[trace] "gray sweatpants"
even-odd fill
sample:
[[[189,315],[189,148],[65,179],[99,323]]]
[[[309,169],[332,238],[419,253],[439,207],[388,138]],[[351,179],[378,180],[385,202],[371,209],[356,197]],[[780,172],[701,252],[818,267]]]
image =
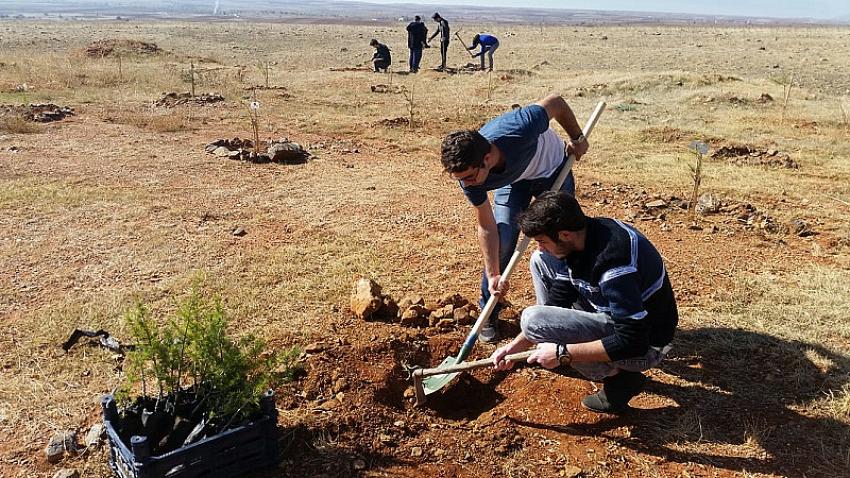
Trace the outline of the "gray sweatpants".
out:
[[[521,319],[521,328],[527,339],[534,343],[559,343],[566,344],[590,342],[601,339],[613,333],[613,322],[610,316],[604,313],[585,311],[580,303],[574,304],[573,308],[567,308],[542,305],[547,302],[548,292],[554,281],[560,261],[553,256],[542,253],[538,250],[532,254],[530,267],[538,305],[530,306],[523,311]],[[661,362],[667,350],[651,346],[643,356],[610,362],[595,362],[573,363],[572,367],[591,380],[600,380],[613,375],[619,370],[639,372],[655,367]]]

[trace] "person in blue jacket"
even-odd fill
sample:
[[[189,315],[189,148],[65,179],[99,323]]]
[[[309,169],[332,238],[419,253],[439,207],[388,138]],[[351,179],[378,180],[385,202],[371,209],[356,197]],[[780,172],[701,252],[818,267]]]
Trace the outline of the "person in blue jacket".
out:
[[[511,343],[496,350],[492,356],[495,368],[506,371],[514,363],[503,360],[506,355],[526,350],[536,343],[537,349],[528,359],[528,363],[538,363],[547,368],[570,366],[592,380],[602,380],[604,385],[600,391],[583,399],[582,404],[590,410],[606,413],[620,413],[629,410],[628,402],[643,390],[646,380],[642,372],[659,364],[669,350],[678,322],[678,314],[673,291],[662,257],[649,240],[634,227],[610,218],[585,216],[575,198],[566,192],[548,192],[539,196],[518,219],[521,230],[537,242],[539,250],[533,253],[530,266],[537,304],[524,309],[521,318],[521,332]]]
[[[481,64],[480,69],[485,70],[485,53],[489,59],[489,71],[493,71],[493,57],[494,53],[499,46],[499,41],[495,36],[485,33],[481,34],[476,34],[473,38],[472,43],[468,50],[472,50],[480,45],[481,51],[472,56],[475,57],[480,57]]]

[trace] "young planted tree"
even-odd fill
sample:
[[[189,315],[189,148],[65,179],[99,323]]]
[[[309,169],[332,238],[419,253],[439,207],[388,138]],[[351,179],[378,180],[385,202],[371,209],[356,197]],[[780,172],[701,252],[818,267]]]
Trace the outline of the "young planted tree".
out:
[[[228,333],[228,319],[220,299],[205,299],[194,289],[190,296],[180,303],[175,314],[164,322],[154,320],[146,306],[138,304],[126,314],[126,319],[136,347],[128,354],[125,380],[115,398],[125,407],[125,429],[157,437],[151,442],[160,444],[160,453],[181,446],[192,429],[195,436],[215,434],[249,420],[260,412],[260,403],[266,391],[293,377],[300,370],[296,362],[301,352],[296,346],[278,353],[267,350],[265,341],[251,334],[235,338]],[[140,389],[142,395],[130,399]]]
[[[689,212],[692,220],[694,217],[699,196],[699,190],[701,185],[703,174],[702,166],[704,157],[708,152],[708,146],[706,143],[699,141],[692,141],[689,146],[689,150],[695,157],[695,163],[689,167],[693,184],[691,198],[689,205]]]

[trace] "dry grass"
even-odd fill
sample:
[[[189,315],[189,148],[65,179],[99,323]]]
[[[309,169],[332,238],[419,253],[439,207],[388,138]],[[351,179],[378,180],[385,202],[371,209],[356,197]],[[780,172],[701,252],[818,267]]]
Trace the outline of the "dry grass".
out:
[[[40,132],[42,128],[37,124],[18,117],[12,117],[8,118],[0,118],[0,132],[5,132],[15,134],[31,134]]]
[[[61,357],[55,350],[73,328],[104,328],[122,337],[121,313],[139,297],[161,312],[195,282],[223,297],[240,326],[284,345],[344,335],[332,322],[342,315],[352,281],[360,274],[376,278],[396,298],[415,291],[431,298],[452,291],[475,297],[480,271],[471,212],[454,184],[440,172],[437,156],[442,135],[453,129],[473,127],[516,104],[533,101],[552,91],[562,91],[582,122],[599,99],[630,106],[606,111],[591,140],[591,153],[576,166],[580,193],[594,181],[683,196],[690,188],[687,146],[693,138],[767,145],[788,153],[802,165],[799,171],[769,170],[706,162],[701,189],[739,201],[749,201],[781,218],[807,217],[822,235],[811,239],[762,240],[755,232],[728,235],[664,234],[653,221],[639,224],[663,250],[678,288],[696,290],[683,304],[683,350],[695,350],[729,376],[689,380],[690,393],[716,389],[709,399],[720,401],[733,392],[743,395],[769,360],[759,353],[778,353],[793,385],[778,384],[800,415],[823,420],[840,435],[849,426],[847,377],[850,370],[850,275],[846,272],[850,216],[846,186],[850,180],[850,146],[846,118],[835,106],[850,58],[843,29],[578,27],[548,28],[506,25],[463,25],[464,30],[487,29],[507,38],[496,57],[496,70],[527,70],[533,74],[493,75],[491,92],[486,74],[447,76],[434,72],[393,76],[393,84],[416,92],[412,102],[400,94],[373,94],[369,86],[389,79],[370,72],[328,70],[357,63],[358,41],[367,55],[371,36],[393,44],[398,68],[404,60],[404,31],[397,26],[345,26],[227,23],[85,24],[65,23],[8,23],[0,85],[31,84],[28,93],[2,93],[4,101],[49,101],[83,107],[77,119],[45,128],[45,135],[13,137],[24,151],[0,160],[0,317],[12,327],[0,339],[4,369],[0,384],[0,440],[9,445],[8,455],[31,461],[8,469],[32,475],[48,430],[86,426],[96,418],[95,398],[119,382],[110,353],[82,346]],[[319,144],[316,160],[300,166],[255,166],[203,154],[203,144],[219,137],[250,137],[245,85],[265,84],[265,73],[253,65],[273,61],[269,82],[287,90],[260,90],[262,139],[286,136],[303,144]],[[755,457],[782,434],[761,420],[727,425],[706,412],[712,404],[696,403],[671,420],[675,447]],[[124,58],[119,79],[116,59],[86,59],[74,53],[94,36],[139,37],[172,52],[155,58]],[[189,56],[205,58],[197,90],[221,92],[228,101],[221,107],[153,109],[148,105],[164,91],[188,91]],[[779,70],[800,72],[782,122],[781,86],[770,80]],[[511,299],[520,306],[532,303],[527,273],[519,271]],[[591,213],[622,216],[629,199],[619,196],[614,204],[587,204]],[[380,127],[380,120],[409,116],[412,108],[416,119],[411,129]],[[792,52],[802,48],[831,61],[802,65]],[[841,468],[836,452],[819,469]],[[31,36],[33,30],[48,31],[61,42]],[[770,93],[776,102],[756,104],[761,93]],[[242,239],[229,234],[238,225],[248,232]],[[735,220],[716,219],[723,228],[735,228]],[[432,66],[434,50],[428,51],[422,66]],[[466,61],[458,46],[450,58]],[[236,74],[238,64],[246,66],[241,82]]]

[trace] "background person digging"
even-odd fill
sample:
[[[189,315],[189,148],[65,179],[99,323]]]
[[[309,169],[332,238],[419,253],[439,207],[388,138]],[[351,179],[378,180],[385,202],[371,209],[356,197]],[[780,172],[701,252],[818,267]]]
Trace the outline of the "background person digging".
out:
[[[379,42],[375,39],[370,40],[370,46],[375,47],[375,52],[372,58],[373,67],[375,72],[384,71],[385,73],[391,62],[391,55],[390,50],[386,45]]]
[[[540,249],[532,255],[530,268],[538,304],[523,310],[521,322],[522,331],[511,343],[496,350],[492,356],[495,367],[500,370],[510,369],[513,363],[503,359],[506,355],[526,350],[535,343],[538,347],[528,360],[550,369],[560,365],[571,366],[592,380],[604,380],[603,390],[583,398],[582,404],[593,411],[615,413],[627,410],[629,400],[642,391],[647,378],[641,372],[658,365],[669,349],[678,320],[675,298],[662,258],[653,245],[636,229],[619,221],[603,217],[587,218],[572,195],[562,192],[543,193],[518,219],[522,232],[535,239]]]
[[[499,46],[499,41],[495,36],[484,33],[482,34],[476,34],[473,38],[471,46],[467,50],[471,51],[480,45],[481,51],[473,55],[473,57],[480,57],[480,61],[481,63],[480,68],[483,72],[485,68],[485,53],[489,60],[489,71],[493,71],[493,55],[495,51]]]
[[[450,39],[450,29],[449,24],[445,19],[441,17],[439,13],[434,13],[432,19],[438,24],[437,29],[428,39],[430,43],[436,36],[440,36],[441,67],[436,68],[440,71],[445,71],[446,68],[448,47]]]
[[[516,220],[518,214],[528,206],[532,198],[550,189],[571,152],[578,160],[588,149],[588,143],[571,109],[560,95],[550,95],[539,102],[507,112],[486,123],[480,130],[460,130],[448,134],[442,142],[441,160],[445,171],[454,179],[458,180],[463,191],[474,208],[478,227],[478,238],[484,261],[480,305],[483,309],[491,294],[503,295],[507,293],[509,284],[501,279],[501,272],[507,265],[517,243],[519,230]],[[479,341],[490,343],[498,341],[497,320],[500,308],[498,304],[487,322],[481,327]],[[572,138],[566,146],[562,138],[549,125],[550,119],[555,119]],[[573,193],[575,186],[571,172],[560,189]],[[488,191],[494,191],[492,208],[487,195]]]

